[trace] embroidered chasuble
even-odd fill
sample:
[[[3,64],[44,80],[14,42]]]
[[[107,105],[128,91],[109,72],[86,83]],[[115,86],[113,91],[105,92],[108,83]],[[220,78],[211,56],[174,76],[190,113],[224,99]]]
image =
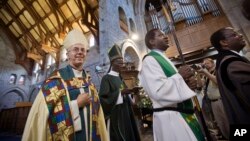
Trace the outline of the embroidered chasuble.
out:
[[[43,141],[47,140],[80,141],[108,141],[104,117],[97,93],[93,85],[89,85],[86,79],[86,75],[84,70],[80,76],[81,77],[76,77],[73,71],[71,66],[66,66],[66,67],[54,72],[51,77],[46,80],[42,86],[33,104],[27,120],[24,132],[22,139],[24,141]],[[73,103],[77,98],[78,95],[84,92],[89,93],[92,98],[92,102],[88,105],[83,108],[76,109],[73,105]],[[79,115],[75,113],[77,113],[79,109]]]
[[[202,132],[199,124],[194,114],[188,114],[180,112],[183,118],[186,122],[193,132],[198,141],[204,141],[205,139]],[[170,77],[177,73],[175,68],[167,61],[166,60],[163,56],[158,53],[154,51],[152,51],[147,55],[154,57],[161,67],[163,71],[167,77]],[[187,99],[189,100],[185,100],[184,102],[178,103],[177,107],[180,109],[186,109],[188,110],[193,109],[193,105],[191,99]]]

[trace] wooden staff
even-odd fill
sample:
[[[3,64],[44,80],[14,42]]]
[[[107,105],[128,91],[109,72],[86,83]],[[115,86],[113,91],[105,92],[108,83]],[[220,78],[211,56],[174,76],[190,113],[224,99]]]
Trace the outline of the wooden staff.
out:
[[[169,15],[164,5],[162,4],[163,11],[165,16],[167,20],[170,24],[170,30],[173,35],[177,48],[181,58],[183,64],[186,64],[183,56],[182,53],[178,40],[176,34],[173,29],[174,28],[173,25],[173,18],[171,13],[169,17]]]

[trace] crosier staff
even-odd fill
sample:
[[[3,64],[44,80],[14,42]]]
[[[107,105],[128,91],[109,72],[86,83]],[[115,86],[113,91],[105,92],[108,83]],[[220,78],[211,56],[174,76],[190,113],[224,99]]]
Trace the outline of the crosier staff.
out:
[[[164,5],[163,0],[160,0],[163,11],[164,14],[167,20],[170,24],[170,30],[173,36],[174,40],[175,41],[178,52],[181,58],[182,64],[185,65],[186,63],[179,44],[176,34],[174,30],[173,24],[175,23],[173,23],[174,19],[173,16],[171,12],[171,8],[169,4],[168,0],[167,1],[167,10],[166,7]],[[197,96],[194,96],[193,98],[193,102],[194,101],[197,108],[198,114],[199,118],[200,117],[202,125],[204,129],[205,133],[205,135],[208,141],[212,140],[211,139],[206,123],[202,113],[201,107],[198,101]],[[168,13],[170,13],[170,17],[169,15]]]

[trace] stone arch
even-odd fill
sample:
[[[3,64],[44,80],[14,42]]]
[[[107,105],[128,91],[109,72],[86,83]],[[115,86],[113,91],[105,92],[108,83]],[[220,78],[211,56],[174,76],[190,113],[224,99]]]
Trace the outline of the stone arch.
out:
[[[124,61],[133,62],[135,63],[136,70],[140,70],[141,68],[141,58],[137,49],[137,46],[136,45],[132,40],[128,39],[124,41],[121,46],[123,58],[124,58]]]
[[[1,106],[0,104],[0,109],[5,108],[11,108],[15,107],[15,102],[27,101],[28,99],[26,95],[24,90],[19,88],[20,87],[13,87],[15,88],[11,87],[13,88],[8,89],[3,92],[3,95],[0,96],[0,100]]]

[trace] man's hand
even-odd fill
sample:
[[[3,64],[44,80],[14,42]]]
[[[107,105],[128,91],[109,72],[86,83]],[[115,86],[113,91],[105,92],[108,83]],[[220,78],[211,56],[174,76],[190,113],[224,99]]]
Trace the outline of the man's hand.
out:
[[[90,97],[88,93],[82,93],[78,95],[77,99],[77,103],[79,107],[83,107],[87,105],[91,102],[91,95]]]
[[[132,90],[133,93],[135,94],[139,93],[139,91],[143,88],[141,87],[134,87]]]
[[[178,72],[183,78],[186,82],[190,80],[188,79],[193,76],[194,76],[195,72],[194,71],[190,66],[186,65],[182,66],[181,66],[178,71]]]
[[[132,90],[127,88],[124,88],[121,92],[122,95],[129,94],[133,91]]]
[[[197,84],[197,78],[194,76],[193,76],[189,78],[187,82],[186,82],[190,89],[195,90],[197,87],[198,82]]]

